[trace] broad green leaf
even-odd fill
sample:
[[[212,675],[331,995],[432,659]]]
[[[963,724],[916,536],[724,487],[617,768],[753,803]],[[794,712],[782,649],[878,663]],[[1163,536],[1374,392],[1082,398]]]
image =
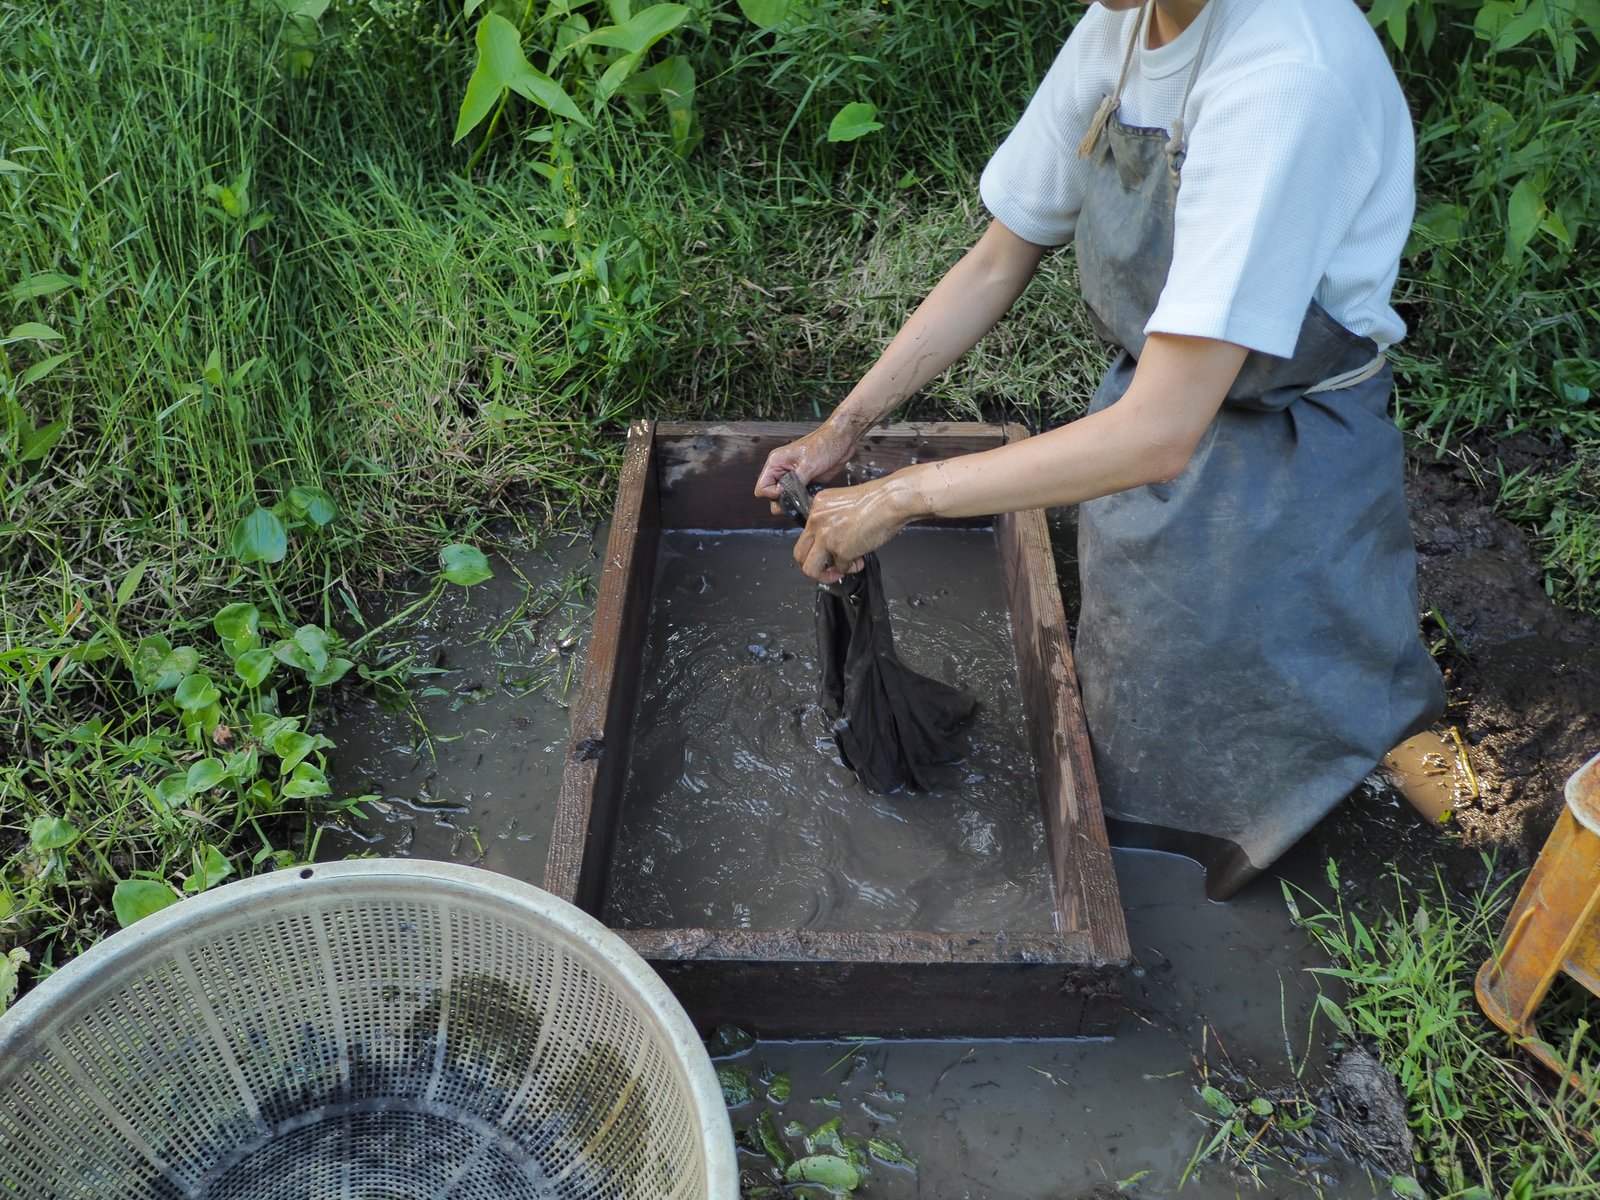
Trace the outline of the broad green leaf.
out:
[[[331,496],[322,488],[308,485],[291,487],[287,497],[291,512],[319,527],[327,527],[337,517],[337,507]]]
[[[8,159],[0,158],[0,173],[31,173],[31,169],[23,165]]]
[[[58,366],[69,359],[71,354],[55,354],[47,357],[33,364],[24,371],[19,380],[19,387],[28,387],[49,375]]]
[[[602,27],[582,39],[583,43],[599,44],[623,50],[631,54],[642,54],[664,37],[690,19],[693,11],[684,5],[671,3],[657,3],[634,15],[624,23]]]
[[[26,434],[22,439],[18,457],[21,462],[41,460],[66,432],[66,422],[56,421]]]
[[[27,277],[16,284],[9,290],[8,296],[10,300],[17,301],[51,295],[71,287],[78,286],[78,281],[64,275],[53,272],[44,272]]]
[[[463,18],[470,18],[474,11],[484,3],[484,0],[465,0],[464,5]]]
[[[260,612],[252,603],[236,602],[221,608],[213,619],[213,628],[220,638],[231,643],[254,638],[259,628]]]
[[[726,1107],[735,1108],[750,1102],[756,1097],[748,1068],[733,1066],[717,1066],[716,1072]]]
[[[117,884],[113,893],[113,907],[121,927],[126,928],[138,921],[176,903],[179,898],[167,884],[152,880],[126,880]]]
[[[779,1135],[775,1125],[775,1120],[771,1109],[762,1109],[754,1129],[755,1139],[780,1170],[786,1170],[794,1160],[794,1156]]]
[[[62,340],[62,335],[50,327],[38,322],[25,322],[14,326],[6,336],[0,340],[0,344],[8,344],[25,340],[56,341]]]
[[[275,660],[273,652],[262,647],[242,653],[234,662],[235,673],[250,688],[258,690],[272,672]]]
[[[137,590],[149,565],[149,559],[141,562],[125,575],[116,588],[115,597],[115,606],[120,609],[127,604]]]
[[[520,33],[516,26],[496,13],[490,12],[479,22],[475,37],[478,52],[476,66],[467,86],[453,139],[457,143],[487,116],[508,88],[549,110],[585,125],[589,124],[559,84],[532,66],[522,54]]]
[[[875,120],[878,111],[875,105],[865,102],[853,102],[844,106],[834,117],[830,123],[827,136],[830,143],[853,141],[883,128],[883,124]]]
[[[304,651],[306,660],[311,669],[320,670],[328,665],[329,656],[328,649],[330,636],[320,627],[313,624],[299,626],[293,637],[294,644]]]
[[[739,7],[745,17],[758,27],[764,29],[775,27],[786,20],[790,11],[790,0],[738,0]]]
[[[642,60],[643,52],[626,53],[611,64],[596,83],[595,92],[598,99],[602,101],[609,99],[625,82]]]
[[[224,764],[216,758],[207,757],[192,764],[186,774],[186,785],[191,795],[196,795],[210,790],[222,782],[227,774]]]
[[[15,947],[0,956],[0,1015],[4,1014],[14,1000],[19,986],[19,976],[22,965],[30,961],[30,953],[24,947]],[[0,921],[9,916],[14,906],[9,893],[0,888]]]
[[[66,848],[76,843],[81,837],[80,831],[70,823],[62,818],[41,816],[34,819],[29,828],[30,846],[37,855],[53,850]]]
[[[208,676],[202,673],[187,675],[178,685],[174,695],[175,702],[184,710],[190,712],[198,712],[216,703],[220,697],[220,693]]]
[[[1531,3],[1522,13],[1513,15],[1496,29],[1491,45],[1497,51],[1509,49],[1520,44],[1536,33],[1548,27],[1548,16],[1542,3]]]
[[[231,553],[240,563],[248,565],[259,562],[276,563],[282,561],[287,552],[287,532],[280,518],[268,509],[259,507],[239,521],[234,528],[231,539]]]
[[[913,1170],[917,1167],[916,1162],[907,1155],[902,1147],[890,1141],[875,1138],[868,1140],[867,1146],[870,1154],[880,1161],[890,1165],[907,1167]]]
[[[322,771],[308,762],[302,762],[294,770],[289,779],[282,783],[281,790],[284,796],[294,799],[305,799],[329,795],[330,788]]]
[[[208,845],[200,853],[198,867],[184,882],[183,889],[186,893],[193,894],[213,887],[232,873],[232,868],[227,858],[216,847]]]
[[[314,669],[304,649],[291,640],[281,640],[273,645],[271,652],[277,660],[295,669],[303,671],[309,671]]]
[[[150,635],[140,640],[133,652],[129,665],[134,678],[143,687],[156,690],[163,662],[172,650],[170,643],[162,635]],[[173,679],[174,687],[178,680]]]
[[[457,543],[445,546],[440,552],[441,573],[447,581],[463,586],[469,586],[486,581],[494,576],[484,554],[474,546]]]
[[[1252,1114],[1262,1117],[1269,1116],[1274,1110],[1274,1105],[1263,1097],[1255,1097],[1249,1103],[1249,1109]]]
[[[1544,196],[1532,177],[1528,176],[1520,180],[1513,189],[1507,205],[1506,260],[1514,262],[1521,258],[1538,227],[1546,211]]]
[[[1414,1178],[1408,1175],[1399,1175],[1391,1177],[1390,1184],[1391,1195],[1399,1200],[1428,1200],[1427,1194]]]
[[[159,781],[154,788],[154,795],[162,807],[169,811],[174,810],[187,803],[190,797],[186,775],[178,774],[171,774]]]
[[[1223,1117],[1231,1116],[1236,1111],[1237,1104],[1214,1086],[1207,1085],[1201,1089],[1201,1097],[1209,1107]]]
[[[355,664],[351,660],[340,657],[330,659],[324,667],[307,672],[307,681],[314,686],[328,686],[343,678]]]
[[[846,1159],[830,1155],[816,1155],[796,1160],[785,1171],[785,1180],[790,1183],[807,1181],[852,1191],[860,1184],[860,1176],[855,1166]]]
[[[313,736],[295,731],[287,731],[274,739],[271,748],[282,760],[280,771],[286,774],[293,771],[317,746],[317,741]]]
[[[152,685],[155,690],[166,690],[178,687],[185,676],[192,674],[199,665],[199,654],[193,647],[179,647],[170,651],[158,665],[156,681]]]
[[[681,154],[686,154],[692,149],[697,137],[694,109],[696,78],[693,67],[686,57],[674,55],[631,77],[620,90],[628,94],[658,97],[666,107],[675,148]]]

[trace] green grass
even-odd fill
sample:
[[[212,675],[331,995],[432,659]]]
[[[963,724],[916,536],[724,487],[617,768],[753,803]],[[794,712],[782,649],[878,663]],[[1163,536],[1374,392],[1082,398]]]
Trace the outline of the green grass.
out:
[[[1373,1048],[1396,1076],[1406,1097],[1419,1160],[1417,1174],[1435,1200],[1485,1200],[1502,1195],[1520,1200],[1594,1195],[1600,1188],[1600,1145],[1593,1139],[1600,1111],[1600,1039],[1592,1028],[1593,1000],[1578,990],[1564,1004],[1547,1002],[1539,1018],[1549,1040],[1565,1049],[1572,1074],[1583,1077],[1588,1092],[1548,1076],[1531,1058],[1519,1054],[1479,1010],[1472,990],[1476,973],[1491,952],[1515,891],[1512,883],[1489,884],[1465,899],[1451,897],[1441,884],[1418,886],[1396,876],[1392,897],[1369,897],[1366,904],[1315,911],[1307,898],[1289,899],[1302,924],[1336,964],[1317,972],[1337,981],[1343,995],[1338,1004],[1324,995],[1320,1007],[1345,1035]]]

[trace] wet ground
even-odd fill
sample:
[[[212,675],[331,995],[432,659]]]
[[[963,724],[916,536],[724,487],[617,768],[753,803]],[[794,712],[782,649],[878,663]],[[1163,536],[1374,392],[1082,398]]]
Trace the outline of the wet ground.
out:
[[[1266,1105],[1298,1070],[1314,1072],[1326,1055],[1309,1028],[1316,984],[1303,968],[1316,964],[1305,937],[1292,926],[1276,879],[1261,881],[1228,906],[1205,902],[1200,870],[1186,860],[1144,852],[1118,852],[1117,862],[1138,969],[1128,983],[1128,1010],[1114,1039],[1093,1041],[761,1042],[721,1064],[751,1079],[756,1096],[732,1110],[736,1129],[754,1130],[766,1116],[777,1139],[798,1153],[837,1117],[839,1134],[879,1150],[862,1196],[1066,1200],[1123,1182],[1148,1197],[1173,1193],[1197,1151],[1223,1127],[1199,1091],[1209,1080],[1230,1103]],[[452,588],[415,628],[410,651],[425,670],[403,706],[358,699],[328,731],[337,743],[335,782],[342,793],[372,794],[367,821],[324,829],[318,854],[326,858],[361,852],[423,856],[479,865],[536,883],[542,879],[575,670],[598,561],[592,540],[526,545],[494,559],[495,578],[467,593]],[[1375,1195],[1365,1173],[1318,1148],[1306,1133],[1263,1167],[1279,1192],[1304,1194],[1345,1181],[1338,1195]],[[1234,1196],[1250,1178],[1210,1164],[1196,1169],[1182,1193],[1206,1200]],[[1251,1113],[1241,1139],[1281,1145],[1278,1127],[1304,1113],[1273,1105],[1264,1115]],[[771,1159],[748,1149],[741,1155],[753,1184],[769,1172]],[[1303,855],[1289,869],[1315,888],[1321,866]],[[768,1098],[776,1075],[788,1080],[783,1104]]]
[[[1205,902],[1198,867],[1170,857],[1119,850],[1117,863],[1138,970],[1128,984],[1128,1011],[1112,1041],[760,1043],[720,1060],[732,1080],[748,1079],[752,1096],[731,1110],[750,1147],[777,1142],[789,1154],[837,1136],[860,1139],[873,1174],[857,1195],[955,1200],[1077,1200],[1114,1196],[1386,1196],[1384,1177],[1329,1155],[1321,1121],[1295,1133],[1302,1111],[1289,1097],[1330,1059],[1311,1023],[1315,959],[1305,936],[1291,925],[1277,878],[1263,878],[1226,906]],[[1373,780],[1304,840],[1282,869],[1292,880],[1316,891],[1328,856],[1340,860],[1345,897],[1380,903],[1392,890],[1391,863],[1421,879],[1436,868],[1463,890],[1484,877],[1480,848],[1498,847],[1500,872],[1526,865],[1559,810],[1561,783],[1600,746],[1600,625],[1551,605],[1520,532],[1494,515],[1469,460],[1416,461],[1411,483],[1426,624],[1451,687],[1450,719],[1471,748],[1481,793],[1440,828],[1426,827]],[[335,781],[341,791],[378,795],[360,827],[325,830],[319,854],[404,853],[474,863],[537,883],[542,876],[568,714],[597,563],[592,541],[559,546],[523,544],[496,562],[496,579],[465,594],[453,588],[415,631],[414,654],[428,669],[401,707],[356,701],[329,732],[340,745]],[[1178,1191],[1195,1153],[1215,1139],[1232,1154],[1194,1170]],[[771,1160],[751,1149],[742,1154],[751,1181],[760,1181]]]

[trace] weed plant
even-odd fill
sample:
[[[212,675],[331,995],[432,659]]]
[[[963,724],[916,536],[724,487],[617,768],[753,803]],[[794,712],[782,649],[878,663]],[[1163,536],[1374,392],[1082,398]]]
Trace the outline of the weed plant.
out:
[[[1337,965],[1316,971],[1338,981],[1345,995],[1338,1004],[1325,994],[1318,1005],[1345,1036],[1372,1047],[1395,1074],[1406,1097],[1419,1160],[1417,1175],[1435,1200],[1533,1199],[1600,1195],[1600,1147],[1594,1136],[1600,1117],[1600,1042],[1593,1029],[1594,999],[1579,992],[1566,1007],[1547,1005],[1540,1022],[1555,1045],[1566,1047],[1570,1074],[1584,1081],[1581,1087],[1549,1077],[1533,1059],[1519,1054],[1479,1011],[1472,988],[1475,974],[1489,956],[1514,893],[1507,882],[1491,883],[1464,899],[1452,897],[1441,882],[1421,889],[1395,876],[1395,895],[1378,906],[1320,908],[1304,896],[1285,891],[1298,920]],[[1330,862],[1330,878],[1337,892],[1338,874]]]

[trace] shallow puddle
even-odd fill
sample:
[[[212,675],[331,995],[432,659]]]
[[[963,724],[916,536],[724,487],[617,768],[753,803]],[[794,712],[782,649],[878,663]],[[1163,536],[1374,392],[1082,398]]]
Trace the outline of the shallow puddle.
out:
[[[598,566],[596,542],[588,537],[527,545],[491,559],[494,578],[467,590],[450,585],[427,615],[406,627],[405,646],[426,671],[413,681],[405,704],[389,707],[368,696],[354,699],[325,730],[337,746],[330,754],[334,787],[342,795],[375,795],[362,805],[366,818],[323,828],[315,856],[327,860],[363,853],[450,861],[481,866],[536,884],[542,882],[570,726],[569,703],[577,694]]]
[[[880,556],[897,649],[908,666],[976,694],[980,709],[968,728],[969,753],[938,792],[871,795],[842,762],[817,699],[819,672],[814,625],[815,589],[792,564],[792,535],[667,533],[663,538],[634,745],[606,907],[607,923],[623,927],[870,930],[1048,930],[1053,928],[1048,854],[993,533],[984,531],[920,530],[901,536]]]
[[[1117,850],[1114,855],[1138,969],[1127,985],[1129,1008],[1113,1040],[765,1042],[718,1064],[756,1081],[757,1099],[732,1111],[736,1130],[755,1126],[765,1108],[792,1151],[804,1154],[803,1136],[837,1117],[841,1136],[898,1147],[917,1164],[915,1170],[875,1158],[868,1184],[852,1194],[882,1200],[1060,1200],[1121,1195],[1229,1200],[1237,1196],[1312,1196],[1320,1185],[1334,1195],[1361,1197],[1388,1194],[1357,1169],[1325,1154],[1259,1159],[1260,1191],[1249,1175],[1214,1163],[1198,1167],[1178,1191],[1191,1159],[1216,1134],[1215,1113],[1200,1096],[1203,1074],[1236,1103],[1265,1100],[1294,1076],[1293,1064],[1322,1061],[1320,1040],[1306,1037],[1315,988],[1304,967],[1321,965],[1289,918],[1276,879],[1260,880],[1226,905],[1205,901],[1201,868],[1187,860],[1154,852]],[[1264,1144],[1272,1144],[1270,1121],[1294,1120],[1291,1108],[1276,1108],[1266,1116],[1251,1114],[1237,1148],[1262,1129]],[[786,1076],[788,1102],[771,1104],[760,1079]],[[746,1150],[740,1156],[751,1177],[764,1177],[764,1160]]]

